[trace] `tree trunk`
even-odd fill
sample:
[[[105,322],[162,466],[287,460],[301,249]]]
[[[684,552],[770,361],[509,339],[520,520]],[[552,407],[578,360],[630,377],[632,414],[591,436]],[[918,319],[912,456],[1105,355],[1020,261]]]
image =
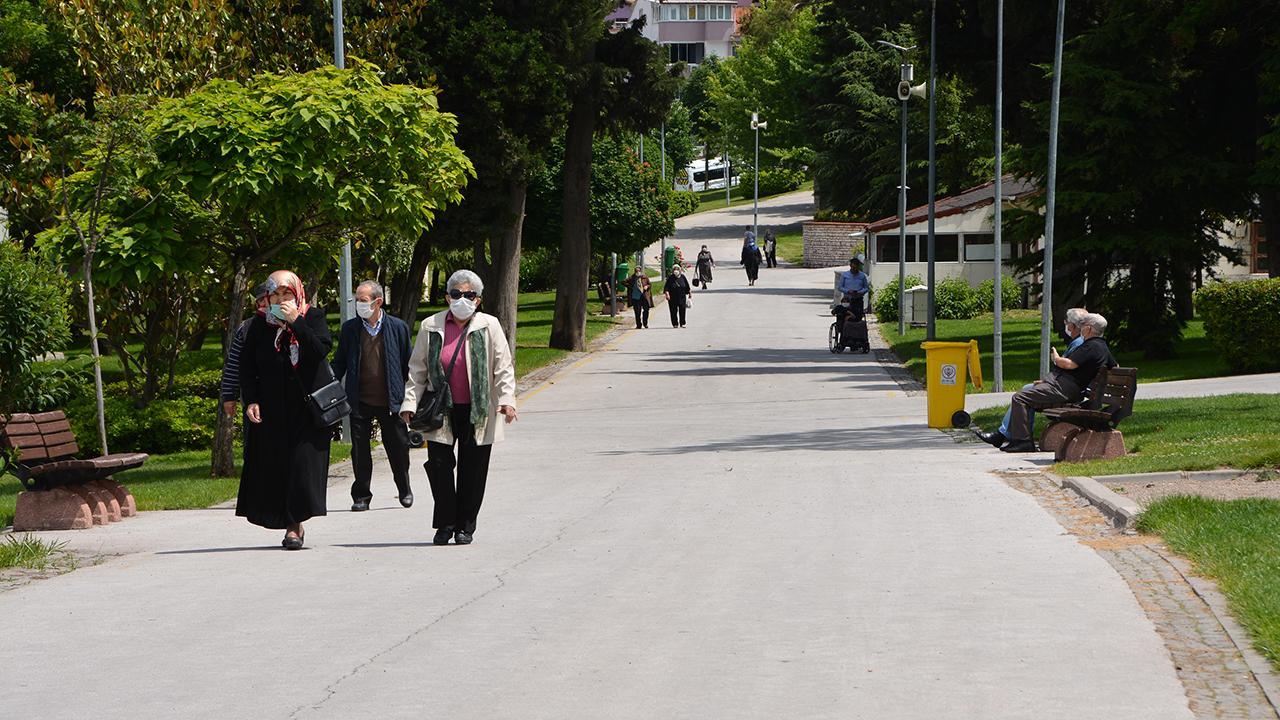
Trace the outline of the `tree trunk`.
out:
[[[93,251],[88,251],[85,255],[83,266],[83,275],[85,280],[87,301],[87,316],[90,334],[90,343],[94,364],[94,375],[98,430],[101,447],[101,454],[105,455],[109,454],[108,443],[105,425],[105,409],[104,390],[101,371],[101,357],[98,342],[95,305],[92,273]]]
[[[1196,285],[1196,278],[1195,271],[1183,262],[1174,259],[1172,263],[1170,276],[1174,306],[1174,311],[1178,319],[1183,322],[1191,320],[1194,315],[1193,296]]]
[[[502,329],[512,348],[516,347],[516,338],[522,231],[527,193],[527,183],[518,177],[507,178],[503,184],[505,208],[498,220],[500,225],[492,235],[490,251],[492,257],[490,279],[486,286],[486,304],[488,311],[499,319]]]
[[[211,459],[211,475],[215,477],[229,477],[235,474],[234,449],[234,437],[235,425],[239,416],[229,416],[222,410],[220,398],[216,409],[217,421]],[[229,309],[224,337],[224,367],[228,356],[234,334],[241,321],[245,304],[245,290],[248,273],[247,264],[237,260],[228,303]]]
[[[432,245],[425,231],[416,242],[409,267],[404,273],[398,273],[391,279],[392,301],[388,307],[390,314],[401,319],[413,329],[416,324],[417,309],[421,299],[424,280],[432,255]]]
[[[590,182],[592,158],[592,144],[597,114],[594,93],[585,88],[576,97],[570,113],[565,143],[563,213],[563,231],[554,316],[549,346],[576,352],[585,348],[585,327],[591,251],[590,224]]]

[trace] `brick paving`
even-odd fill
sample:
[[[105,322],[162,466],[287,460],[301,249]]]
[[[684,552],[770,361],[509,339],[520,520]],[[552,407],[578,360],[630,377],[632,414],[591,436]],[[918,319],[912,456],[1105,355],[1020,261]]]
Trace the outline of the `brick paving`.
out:
[[[1197,718],[1280,718],[1245,659],[1217,616],[1175,566],[1165,557],[1169,552],[1157,538],[1116,531],[1096,509],[1070,491],[1061,489],[1039,473],[1003,474],[1007,484],[1032,496],[1069,531],[1105,558],[1127,582],[1166,646],[1188,697],[1190,707]]]

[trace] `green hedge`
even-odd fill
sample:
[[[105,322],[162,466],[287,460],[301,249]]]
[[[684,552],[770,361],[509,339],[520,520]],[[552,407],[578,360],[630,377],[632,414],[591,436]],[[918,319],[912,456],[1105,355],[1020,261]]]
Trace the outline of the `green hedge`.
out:
[[[899,279],[895,276],[893,280],[882,288],[877,290],[873,296],[873,309],[879,323],[897,322],[898,316],[898,301]],[[908,288],[923,284],[922,278],[917,275],[907,275],[906,287]]]
[[[688,192],[672,191],[670,205],[673,217],[682,217],[690,214],[696,211],[700,203],[699,194],[692,192]]]
[[[1233,371],[1246,373],[1280,370],[1280,305],[1280,278],[1256,281],[1216,282],[1203,287],[1195,293],[1196,311],[1203,319],[1207,336]]]
[[[803,171],[782,167],[774,167],[770,168],[763,168],[760,173],[759,186],[759,193],[761,197],[776,195],[796,190],[804,184],[806,177]],[[741,186],[750,197],[754,189],[754,177],[752,171],[745,171],[741,177]]]
[[[978,316],[983,310],[978,291],[962,278],[948,278],[938,282],[936,287],[934,304],[936,318],[953,320],[958,319],[968,319]]]
[[[104,388],[106,422],[109,445],[112,452],[140,452],[162,454],[210,448],[215,433],[218,408],[218,393],[221,370],[201,370],[175,377],[172,390],[143,408],[137,408],[124,383],[111,383]],[[87,388],[67,403],[65,409],[83,453],[101,453],[96,421],[96,405],[91,380]]]
[[[1021,286],[1011,277],[1004,275],[1002,279],[1002,310],[1006,311],[1020,307],[1022,297]],[[978,303],[984,312],[994,312],[994,279],[989,279],[980,284],[977,289]]]

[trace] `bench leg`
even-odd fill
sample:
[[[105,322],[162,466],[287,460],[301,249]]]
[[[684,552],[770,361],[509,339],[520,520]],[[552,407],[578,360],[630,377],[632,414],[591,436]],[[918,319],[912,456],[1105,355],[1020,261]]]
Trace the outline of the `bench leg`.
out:
[[[1066,447],[1063,459],[1068,462],[1078,462],[1088,460],[1107,460],[1125,456],[1126,452],[1122,434],[1119,430],[1098,431],[1084,430],[1071,439]]]
[[[1039,442],[1039,447],[1042,452],[1054,452],[1056,459],[1061,460],[1058,454],[1076,434],[1083,430],[1078,426],[1063,422],[1056,422],[1048,425],[1042,433]]]
[[[104,525],[110,523],[109,508],[102,492],[82,484],[68,487],[69,491],[81,497],[88,505],[95,525]]]
[[[92,527],[95,522],[89,506],[85,500],[77,494],[61,488],[57,488],[46,491],[23,491],[18,494],[13,525],[15,532],[85,529]]]
[[[136,501],[133,495],[122,485],[110,478],[105,478],[90,483],[113,496],[119,507],[119,514],[121,518],[133,517],[137,515]]]

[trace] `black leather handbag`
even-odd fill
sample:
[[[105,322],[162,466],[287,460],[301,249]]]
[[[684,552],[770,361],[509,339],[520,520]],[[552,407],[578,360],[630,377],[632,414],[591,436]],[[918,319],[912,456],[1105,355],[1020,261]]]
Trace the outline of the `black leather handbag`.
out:
[[[444,386],[431,389],[424,389],[418,403],[418,407],[409,424],[410,429],[425,432],[433,431],[443,427],[445,420],[444,404],[445,398]],[[467,330],[469,326],[469,322],[462,329],[463,334],[457,343],[448,368],[444,375],[446,384],[451,376],[461,349],[465,342]]]
[[[345,390],[341,382],[335,378],[332,369],[326,361],[324,365],[328,369],[331,380],[325,385],[306,396],[307,406],[314,425],[319,429],[333,428],[340,423],[343,419],[351,414],[351,410]]]

